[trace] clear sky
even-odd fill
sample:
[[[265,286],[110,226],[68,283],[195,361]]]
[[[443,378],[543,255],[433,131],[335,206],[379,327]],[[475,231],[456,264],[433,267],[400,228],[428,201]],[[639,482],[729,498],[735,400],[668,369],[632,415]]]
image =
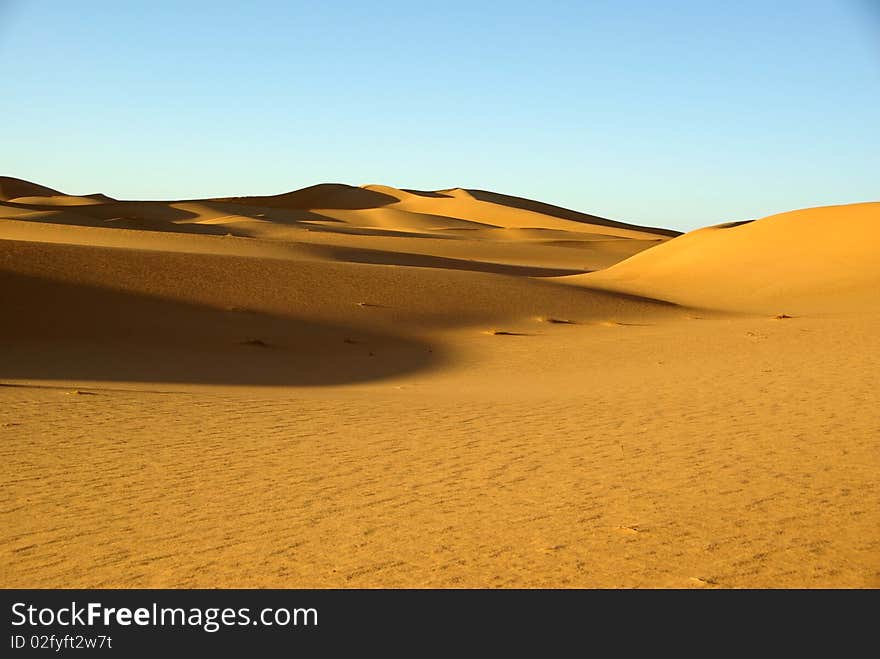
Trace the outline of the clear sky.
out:
[[[74,194],[101,192],[123,198],[170,198],[279,193],[320,182],[378,183],[421,190],[468,186],[523,196],[629,222],[685,229],[810,206],[880,199],[880,0],[643,0],[382,2],[269,0],[236,1],[0,0],[0,59],[4,71],[0,109],[0,173],[28,179]]]

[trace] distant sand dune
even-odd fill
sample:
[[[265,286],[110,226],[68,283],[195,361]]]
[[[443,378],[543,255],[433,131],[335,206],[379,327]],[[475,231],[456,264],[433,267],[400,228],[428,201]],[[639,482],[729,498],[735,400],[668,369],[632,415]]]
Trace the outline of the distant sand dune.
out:
[[[345,209],[349,210],[374,208],[396,203],[398,199],[389,195],[363,188],[342,184],[320,184],[283,194],[264,196],[218,198],[213,201],[274,208],[299,209],[323,208],[330,209]]]
[[[72,196],[8,177],[3,185],[17,196],[0,203],[0,217],[38,224],[29,236],[18,227],[13,238],[40,241],[48,234],[42,226],[64,224],[87,227],[214,236],[228,235],[299,244],[306,243],[337,247],[335,254],[359,254],[363,251],[424,255],[419,264],[455,265],[450,259],[475,260],[474,270],[562,275],[597,270],[670,238],[675,232],[639,227],[513,197],[460,189],[418,193],[377,185],[359,187],[341,184],[322,184],[279,195],[172,201],[118,201],[104,195]],[[387,256],[370,261],[417,265],[412,259]],[[138,249],[144,239],[128,233],[131,247]],[[560,250],[554,241],[564,241],[564,247],[580,249]],[[157,240],[146,239],[155,249]]]

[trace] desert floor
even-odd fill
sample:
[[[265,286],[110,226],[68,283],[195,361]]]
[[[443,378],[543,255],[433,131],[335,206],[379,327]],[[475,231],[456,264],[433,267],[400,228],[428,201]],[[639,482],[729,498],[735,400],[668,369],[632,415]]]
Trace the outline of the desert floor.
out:
[[[880,269],[870,249],[880,231],[880,203],[815,209],[685,234],[618,223],[516,198],[478,191],[412,192],[383,187],[320,186],[274,197],[168,202],[119,202],[99,195],[72,197],[16,179],[0,179],[0,552],[0,586],[17,587],[545,587],[742,588],[880,587],[880,300]]]

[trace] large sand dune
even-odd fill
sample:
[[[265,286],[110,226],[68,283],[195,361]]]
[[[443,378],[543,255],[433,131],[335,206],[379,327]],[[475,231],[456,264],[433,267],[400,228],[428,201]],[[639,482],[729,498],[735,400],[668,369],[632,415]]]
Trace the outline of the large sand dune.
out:
[[[714,226],[691,232],[649,252],[636,255],[601,272],[570,279],[582,285],[655,296],[687,305],[768,313],[821,313],[835,311],[880,311],[880,259],[877,252],[880,235],[880,202],[797,210],[753,221]]]
[[[16,178],[0,180],[0,428],[3,487],[0,586],[406,587],[425,586],[857,587],[880,585],[879,408],[875,381],[880,359],[877,259],[878,203],[815,209],[686,234],[614,221],[508,195],[465,189],[422,191],[328,183],[274,196],[167,201],[120,201],[102,194],[70,195]]]

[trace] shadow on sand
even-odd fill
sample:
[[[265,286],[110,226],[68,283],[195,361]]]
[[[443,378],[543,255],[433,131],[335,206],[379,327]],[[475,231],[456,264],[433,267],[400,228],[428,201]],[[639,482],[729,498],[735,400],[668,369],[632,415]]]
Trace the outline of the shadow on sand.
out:
[[[372,381],[430,368],[445,360],[442,349],[411,338],[359,328],[250,311],[217,308],[91,286],[61,282],[0,271],[0,379],[188,383],[230,385],[316,386]]]

